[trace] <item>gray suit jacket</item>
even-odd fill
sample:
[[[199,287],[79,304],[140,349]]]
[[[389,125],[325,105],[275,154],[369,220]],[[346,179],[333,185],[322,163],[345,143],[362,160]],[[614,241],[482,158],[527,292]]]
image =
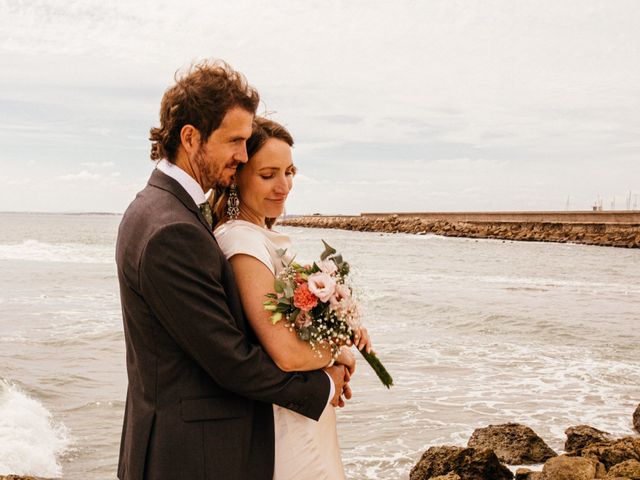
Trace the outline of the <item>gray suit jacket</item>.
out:
[[[123,480],[162,479],[272,480],[274,442],[272,402],[317,420],[325,407],[330,389],[329,379],[324,372],[286,373],[280,370],[260,346],[244,317],[232,270],[193,200],[178,182],[155,169],[146,187],[128,207],[120,225],[116,253],[127,355],[128,388],[119,462],[118,477]]]

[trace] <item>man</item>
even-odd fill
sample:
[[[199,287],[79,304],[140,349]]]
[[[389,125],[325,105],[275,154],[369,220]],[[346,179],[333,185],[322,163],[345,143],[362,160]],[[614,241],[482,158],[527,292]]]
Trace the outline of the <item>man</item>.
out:
[[[345,368],[333,366],[322,371],[290,374],[280,371],[257,343],[244,318],[231,267],[213,239],[211,217],[204,192],[216,186],[228,186],[239,163],[247,162],[245,142],[251,134],[252,122],[260,97],[241,75],[224,63],[204,62],[192,68],[164,93],[160,114],[160,127],[151,129],[152,159],[160,160],[147,185],[127,209],[119,229],[116,252],[127,353],[128,389],[118,471],[120,480],[157,479],[210,479],[239,480],[272,478],[274,452],[272,402],[317,420],[329,401],[337,405],[344,384]]]

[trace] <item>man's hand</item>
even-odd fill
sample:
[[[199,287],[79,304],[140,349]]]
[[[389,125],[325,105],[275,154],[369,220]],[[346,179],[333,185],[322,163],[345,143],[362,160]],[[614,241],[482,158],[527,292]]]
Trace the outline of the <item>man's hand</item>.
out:
[[[344,365],[333,365],[335,366],[328,367],[324,369],[331,377],[334,383],[335,387],[335,392],[334,396],[331,401],[331,404],[335,407],[340,406],[344,406],[344,402],[341,398],[342,393],[348,378],[348,372]]]
[[[356,367],[356,360],[354,355],[350,347],[342,346],[339,354],[336,360],[336,363],[341,364],[345,366],[350,378],[354,374]],[[346,382],[350,381],[347,378]]]

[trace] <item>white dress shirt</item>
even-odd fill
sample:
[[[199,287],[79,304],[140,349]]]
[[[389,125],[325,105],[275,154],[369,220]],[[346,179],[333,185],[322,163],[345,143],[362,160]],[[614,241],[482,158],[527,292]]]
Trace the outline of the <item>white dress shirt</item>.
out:
[[[157,164],[156,168],[179,183],[187,192],[191,197],[197,206],[207,201],[207,196],[198,182],[181,168],[163,158]],[[327,375],[330,381],[330,392],[327,404],[328,406],[335,393],[335,385],[331,376],[327,372]]]

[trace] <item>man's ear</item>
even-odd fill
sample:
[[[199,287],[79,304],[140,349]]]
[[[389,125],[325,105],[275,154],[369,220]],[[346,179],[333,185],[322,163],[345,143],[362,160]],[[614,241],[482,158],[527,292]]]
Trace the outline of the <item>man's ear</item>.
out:
[[[200,146],[200,132],[192,125],[188,124],[183,126],[180,132],[181,145],[189,155],[196,153]]]

